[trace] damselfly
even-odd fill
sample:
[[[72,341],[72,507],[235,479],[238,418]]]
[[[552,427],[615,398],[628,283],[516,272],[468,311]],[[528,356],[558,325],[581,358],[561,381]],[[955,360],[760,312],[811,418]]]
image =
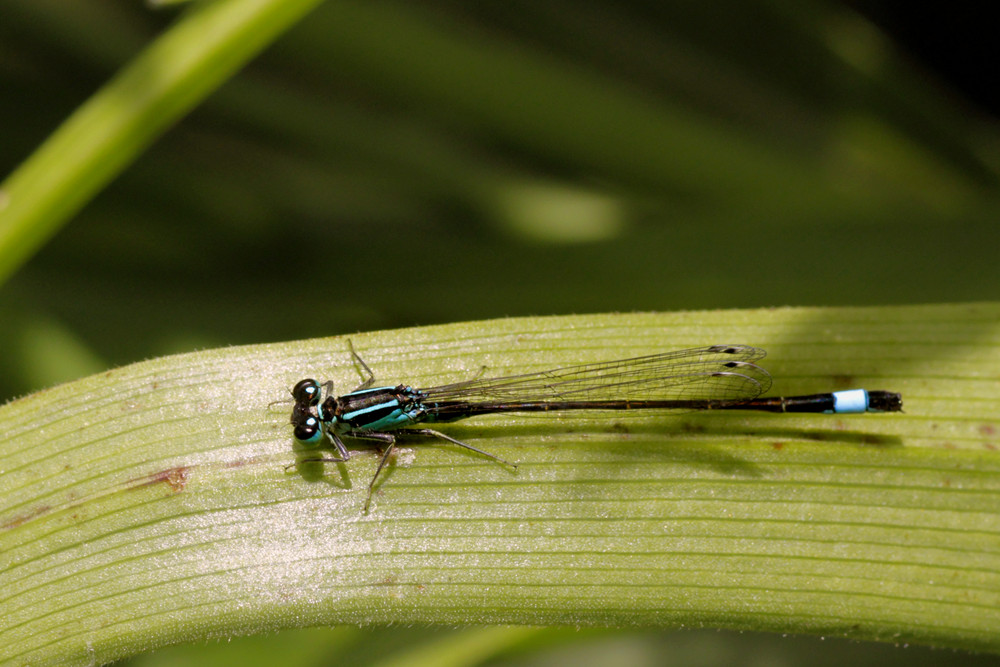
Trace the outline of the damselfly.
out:
[[[406,385],[372,387],[376,376],[351,346],[352,359],[366,378],[354,391],[335,397],[332,381],[300,380],[292,390],[294,405],[291,418],[296,440],[312,446],[327,438],[340,456],[305,458],[302,462],[345,462],[351,457],[341,437],[378,441],[384,445],[382,457],[369,486],[365,509],[369,506],[374,485],[394,449],[399,434],[430,436],[461,446],[512,467],[516,465],[431,428],[407,428],[418,424],[448,422],[490,413],[586,410],[664,410],[668,411],[749,410],[776,412],[829,413],[896,412],[902,409],[901,394],[884,391],[853,390],[787,397],[760,397],[771,387],[771,375],[757,364],[766,354],[763,349],[739,345],[718,345],[605,362],[585,364],[513,376],[471,379],[463,382],[419,389]]]

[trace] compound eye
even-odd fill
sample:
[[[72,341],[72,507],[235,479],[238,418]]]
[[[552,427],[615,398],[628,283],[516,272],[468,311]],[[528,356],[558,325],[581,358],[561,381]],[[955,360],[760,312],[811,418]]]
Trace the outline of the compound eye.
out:
[[[294,387],[291,392],[294,400],[297,403],[313,406],[318,404],[321,398],[321,389],[316,380],[310,378],[299,381]]]
[[[320,421],[315,417],[310,416],[295,426],[294,431],[294,437],[299,441],[305,443],[312,443],[318,441],[321,436]]]

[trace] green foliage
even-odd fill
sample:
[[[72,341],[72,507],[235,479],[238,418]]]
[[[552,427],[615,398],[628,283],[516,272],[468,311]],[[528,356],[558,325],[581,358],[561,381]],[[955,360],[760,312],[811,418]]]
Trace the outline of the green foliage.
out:
[[[198,349],[383,329],[354,338],[382,377],[417,382],[462,378],[484,363],[501,372],[719,341],[765,345],[780,393],[827,390],[850,380],[904,392],[908,414],[844,419],[694,416],[678,420],[493,419],[455,425],[455,433],[521,462],[516,473],[441,446],[407,450],[381,486],[370,517],[354,511],[375,457],[362,455],[345,466],[281,471],[293,458],[281,398],[298,375],[325,374],[350,385],[341,339],[232,349],[159,359],[30,396],[0,410],[0,591],[0,656],[34,653],[50,662],[104,660],[168,643],[327,622],[596,624],[747,628],[996,650],[996,334],[995,306],[702,312],[673,315],[491,320],[513,315],[815,305],[995,301],[999,282],[997,130],[944,94],[866,21],[826,2],[677,3],[240,0],[140,3],[10,0],[0,7],[0,172],[0,349],[0,396],[17,396],[145,358]],[[440,635],[427,648],[472,663],[494,646],[547,640],[517,628]],[[350,656],[388,656],[388,635],[342,632],[335,641]],[[388,328],[477,320],[438,329]]]
[[[1000,461],[995,451],[997,385],[985,386],[978,377],[1000,373],[992,322],[1000,310],[994,306],[784,310],[510,319],[360,335],[353,341],[387,382],[440,383],[474,375],[482,362],[505,374],[634,354],[705,340],[755,340],[772,348],[777,389],[788,394],[856,384],[900,390],[907,413],[837,417],[821,415],[694,414],[680,417],[583,414],[490,416],[451,425],[447,431],[519,464],[517,471],[446,446],[405,446],[378,486],[371,512],[362,510],[378,454],[360,453],[345,464],[284,466],[295,461],[283,399],[286,388],[307,372],[332,378],[338,388],[358,382],[342,338],[207,351],[149,361],[72,383],[8,404],[0,414],[0,430],[6,434],[1,549],[8,561],[0,581],[7,624],[0,637],[7,661],[88,663],[187,638],[317,624],[397,623],[705,626],[820,634],[997,651]],[[951,358],[938,367],[949,377],[928,383],[920,350],[945,345]]]

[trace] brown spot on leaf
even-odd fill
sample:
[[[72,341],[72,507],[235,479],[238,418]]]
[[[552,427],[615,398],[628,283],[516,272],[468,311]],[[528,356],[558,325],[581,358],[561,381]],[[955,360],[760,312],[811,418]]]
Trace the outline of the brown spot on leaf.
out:
[[[176,466],[178,467],[169,468],[150,475],[132,480],[130,480],[130,488],[136,489],[154,485],[161,482],[165,483],[175,492],[179,492],[185,489],[190,468],[189,466]]]
[[[0,525],[0,530],[6,530],[15,528],[52,510],[52,506],[48,505],[43,505],[21,515],[16,516]]]

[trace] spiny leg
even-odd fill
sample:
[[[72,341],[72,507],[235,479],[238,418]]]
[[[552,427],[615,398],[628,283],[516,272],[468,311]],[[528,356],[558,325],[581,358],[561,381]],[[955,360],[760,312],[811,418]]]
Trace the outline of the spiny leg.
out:
[[[352,341],[348,339],[348,345],[352,356],[355,362],[355,369],[359,364],[368,376],[354,391],[361,391],[368,388],[374,383],[375,379],[374,373],[360,356],[354,349]],[[358,368],[360,376],[364,377],[364,375]]]
[[[326,434],[328,438],[335,446],[343,461],[346,461],[351,457],[343,442],[336,433],[336,432],[330,429],[326,429]]]
[[[387,445],[385,450],[369,485],[365,506],[363,511],[367,513],[373,493],[375,484],[381,472],[385,466],[390,456],[394,450],[396,439],[393,434],[374,431],[357,431],[349,433],[350,436],[355,438],[373,440],[385,443]]]
[[[348,461],[350,457],[349,453],[341,439],[332,430],[325,430],[326,437],[334,444],[341,458],[317,457],[313,457],[304,459],[284,467],[286,471],[291,468],[302,463],[319,462],[333,462],[338,463]]]
[[[375,376],[372,370],[354,349],[352,341],[349,338],[347,342],[356,367],[360,366],[364,373],[359,370],[359,375],[363,376],[367,374],[368,377],[357,387],[353,391],[361,391],[371,386],[375,380]],[[482,365],[477,373],[467,380],[459,384],[471,383],[477,380],[484,375],[487,369],[487,365]],[[332,381],[326,384],[332,385]]]
[[[403,434],[416,434],[434,437],[438,438],[457,445],[485,456],[498,462],[512,467],[516,469],[518,465],[508,461],[490,453],[470,445],[438,431],[431,429],[404,429],[399,432]]]
[[[326,397],[331,397],[333,390],[333,380],[328,380],[320,385],[324,392]]]
[[[369,485],[364,511],[368,511],[376,482],[394,450],[396,445],[396,435],[420,435],[434,437],[454,444],[516,469],[518,465],[504,459],[432,429],[407,429],[399,430],[397,434],[375,431],[353,431],[346,434],[353,438],[373,440],[385,443],[387,446]]]

